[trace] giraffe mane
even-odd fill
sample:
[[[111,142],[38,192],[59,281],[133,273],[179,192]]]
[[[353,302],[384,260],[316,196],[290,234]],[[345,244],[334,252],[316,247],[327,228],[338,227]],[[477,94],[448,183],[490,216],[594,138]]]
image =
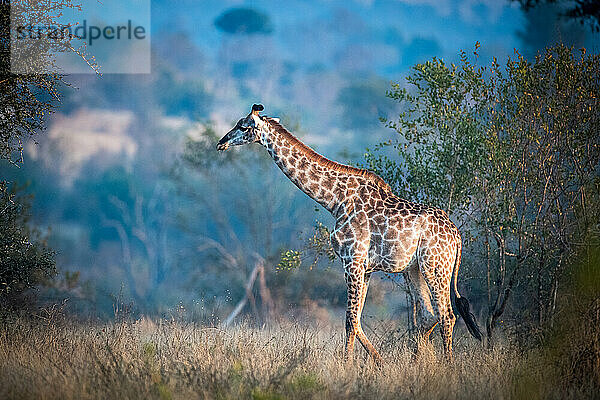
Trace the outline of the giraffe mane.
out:
[[[312,161],[319,163],[321,166],[351,175],[360,176],[365,178],[387,192],[391,192],[390,186],[379,176],[371,171],[339,163],[328,159],[315,151],[297,138],[278,122],[274,119],[266,116],[261,117],[268,122],[275,130],[278,133],[282,135],[296,148],[303,152],[306,157]]]

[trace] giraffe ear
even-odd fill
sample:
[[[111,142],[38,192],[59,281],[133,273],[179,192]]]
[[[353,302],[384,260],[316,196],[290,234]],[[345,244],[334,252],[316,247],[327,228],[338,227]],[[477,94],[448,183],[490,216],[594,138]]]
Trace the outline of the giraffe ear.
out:
[[[279,123],[280,122],[280,118],[269,118],[272,120],[277,123]]]
[[[252,107],[252,114],[258,116],[260,111],[263,111],[264,109],[263,105],[259,104],[254,104]]]

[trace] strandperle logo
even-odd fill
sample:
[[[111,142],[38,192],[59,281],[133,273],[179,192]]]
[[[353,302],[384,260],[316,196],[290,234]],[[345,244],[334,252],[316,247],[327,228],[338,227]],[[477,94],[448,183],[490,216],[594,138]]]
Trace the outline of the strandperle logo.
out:
[[[10,34],[11,72],[18,74],[75,73],[93,74],[98,73],[150,73],[150,0],[79,0],[75,2],[54,0],[1,0],[6,13],[10,8],[11,23]]]
[[[98,26],[90,24],[84,19],[82,24],[74,28],[71,26],[58,27],[60,26],[18,26],[16,29],[17,33],[16,40],[31,39],[42,39],[61,40],[77,38],[84,41],[90,46],[99,39],[113,40],[114,39],[119,40],[123,39],[130,40],[134,39],[141,40],[146,39],[146,28],[140,25],[134,26],[131,20],[127,20],[127,24],[114,26]]]

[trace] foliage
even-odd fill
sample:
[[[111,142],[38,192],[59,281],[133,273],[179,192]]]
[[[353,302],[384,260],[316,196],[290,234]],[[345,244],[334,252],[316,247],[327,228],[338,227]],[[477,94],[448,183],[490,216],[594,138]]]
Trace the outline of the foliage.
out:
[[[18,193],[14,187],[11,190],[5,182],[0,182],[0,299],[16,295],[52,277],[56,272],[55,268],[54,253],[46,247],[45,243],[38,232],[29,228],[27,222],[29,205],[27,199]]]
[[[315,221],[314,232],[310,237],[304,239],[302,250],[286,250],[282,252],[279,264],[277,266],[277,270],[289,270],[299,268],[303,263],[303,261],[310,260],[311,262],[309,269],[313,269],[323,257],[326,257],[330,265],[336,260],[336,255],[331,245],[329,229],[319,221]]]
[[[23,151],[26,140],[43,130],[45,117],[52,112],[59,97],[59,88],[66,84],[58,69],[54,55],[56,51],[73,51],[87,61],[85,50],[72,48],[71,37],[49,41],[19,41],[15,47],[12,35],[16,33],[10,26],[66,27],[58,21],[65,10],[81,8],[70,0],[46,0],[35,3],[17,0],[0,2],[0,158],[15,163],[23,163]],[[28,222],[29,202],[14,189],[10,189],[3,180],[0,184],[0,298],[11,298],[27,289],[31,288],[56,274],[54,254],[46,245],[37,231],[30,228]],[[19,67],[18,74],[13,72],[13,67]]]
[[[551,331],[547,345],[547,355],[555,365],[556,372],[553,377],[566,389],[587,388],[596,391],[600,383],[600,318],[600,243],[597,236],[589,241],[590,249],[581,257],[567,288],[566,293],[571,295],[561,296],[559,307],[561,312],[556,324],[556,328]]]
[[[52,44],[39,41],[29,45],[20,42],[11,52],[11,9],[14,24],[41,26],[64,26],[57,21],[66,9],[77,9],[81,6],[75,4],[70,0],[44,0],[32,8],[29,2],[19,1],[0,2],[0,159],[8,159],[18,163],[23,161],[23,147],[26,140],[44,129],[44,118],[53,111],[56,103],[60,96],[59,88],[66,83],[63,75],[55,72],[39,73],[41,71],[58,71],[51,51],[73,51],[86,59],[85,51],[70,47],[70,41]],[[11,62],[21,64],[34,73],[16,74],[11,73]]]
[[[405,174],[386,156],[379,157],[368,151],[365,159],[370,168],[382,173],[383,177],[395,187],[401,195],[417,201],[424,201],[452,212],[468,210],[470,189],[475,184],[470,172],[476,170],[483,161],[483,135],[480,117],[482,112],[480,101],[485,94],[482,84],[483,68],[477,68],[469,62],[466,53],[461,52],[461,68],[453,64],[448,66],[444,61],[436,58],[423,64],[417,64],[406,81],[417,89],[413,95],[399,84],[394,84],[388,96],[406,106],[397,121],[383,120],[386,125],[401,134],[403,141],[383,143],[383,146],[393,146],[406,169]]]
[[[215,26],[224,32],[231,34],[270,34],[273,30],[272,24],[268,15],[260,12],[251,8],[233,8],[226,11],[215,20]]]
[[[199,171],[204,172],[208,171],[212,168],[217,168],[237,162],[249,162],[246,159],[246,153],[225,152],[224,154],[219,154],[214,151],[214,147],[222,135],[219,136],[210,122],[205,126],[199,127],[202,131],[198,137],[186,137],[182,157],[183,161],[188,165]]]
[[[366,155],[367,164],[394,185],[401,195],[410,199],[435,205],[448,211],[458,223],[471,253],[472,262],[484,267],[474,269],[487,293],[487,328],[489,338],[512,296],[536,300],[527,302],[521,311],[536,314],[538,323],[552,318],[560,279],[580,249],[580,244],[600,216],[600,184],[597,168],[600,162],[599,113],[600,57],[583,52],[577,57],[571,49],[561,45],[548,49],[532,63],[518,54],[503,66],[495,60],[487,67],[477,67],[462,51],[460,66],[448,65],[437,59],[415,66],[407,80],[411,91],[396,83],[388,95],[401,103],[403,110],[396,121],[384,121],[400,135],[397,140],[382,144]]]

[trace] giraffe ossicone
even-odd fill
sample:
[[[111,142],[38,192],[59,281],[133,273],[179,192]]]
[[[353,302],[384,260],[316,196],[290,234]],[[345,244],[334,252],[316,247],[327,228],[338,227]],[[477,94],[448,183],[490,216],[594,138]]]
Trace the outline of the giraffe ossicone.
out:
[[[290,133],[276,119],[258,114],[265,109],[261,104],[255,104],[248,115],[240,120],[217,144],[216,149],[223,151],[232,146],[254,143],[264,146],[282,172],[301,190],[329,211],[336,221],[331,234],[332,247],[343,263],[348,295],[346,313],[346,357],[352,357],[355,340],[359,341],[376,362],[380,363],[382,359],[363,331],[361,324],[361,316],[365,302],[371,272],[404,273],[414,298],[419,300],[420,309],[426,311],[430,318],[421,320],[420,332],[426,333],[439,323],[446,356],[452,357],[452,331],[456,320],[451,303],[451,291],[454,290],[456,307],[472,335],[481,341],[481,334],[466,298],[460,296],[457,286],[457,277],[460,264],[462,243],[460,233],[443,210],[398,198],[385,181],[373,172],[337,163],[321,156]]]

